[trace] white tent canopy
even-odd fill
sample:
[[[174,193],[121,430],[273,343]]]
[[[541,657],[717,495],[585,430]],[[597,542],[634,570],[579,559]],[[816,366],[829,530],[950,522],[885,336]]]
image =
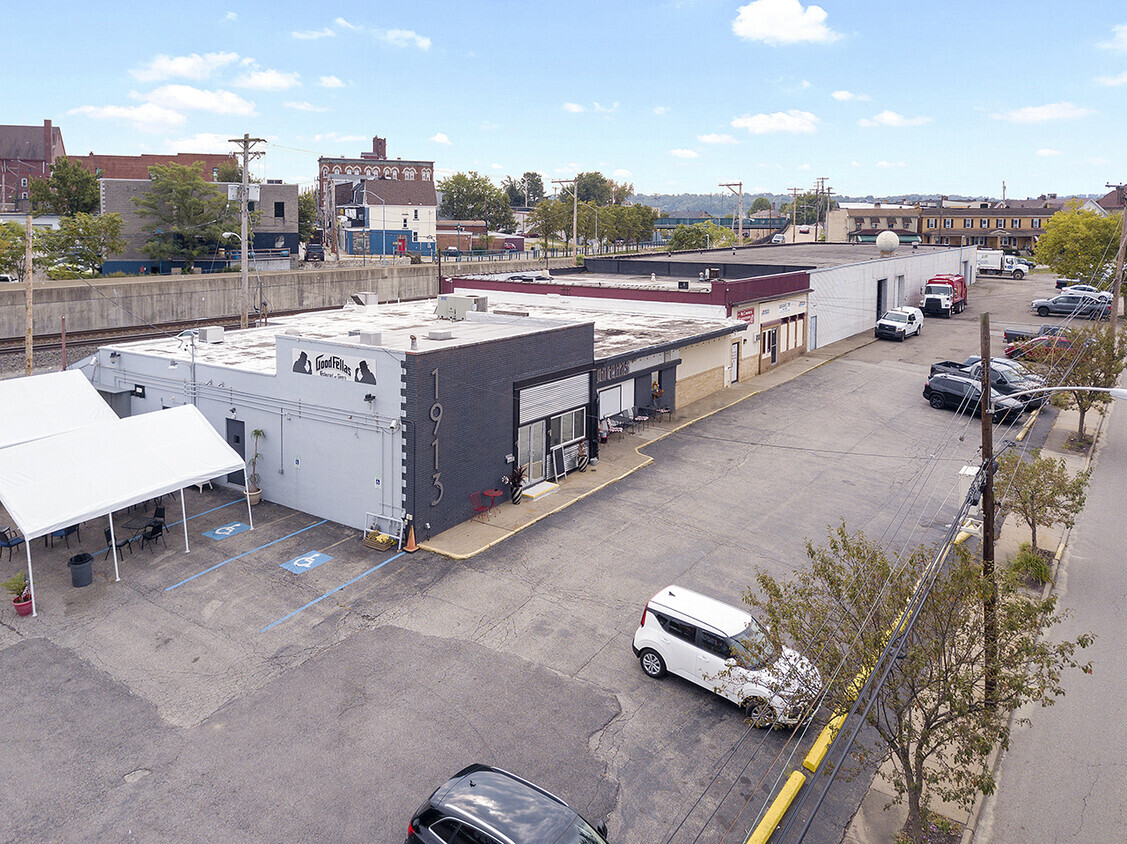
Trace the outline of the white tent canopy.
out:
[[[0,453],[0,500],[27,540],[223,475],[244,469],[243,459],[225,442],[197,408],[187,405],[120,420],[110,412],[111,420],[5,448]]]
[[[0,449],[102,422],[117,421],[117,416],[85,376],[76,369],[27,377],[0,380],[0,406],[4,411],[0,416]]]

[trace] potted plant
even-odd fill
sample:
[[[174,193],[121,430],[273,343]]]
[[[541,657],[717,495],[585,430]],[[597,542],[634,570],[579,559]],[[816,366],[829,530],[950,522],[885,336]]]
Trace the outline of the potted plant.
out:
[[[247,479],[247,493],[250,504],[255,505],[261,501],[262,491],[259,486],[260,477],[257,471],[257,461],[260,457],[259,448],[259,441],[266,436],[264,430],[260,428],[252,430],[251,435],[254,441],[254,452],[250,461],[251,471]]]
[[[21,571],[1,584],[7,591],[13,595],[13,604],[18,615],[23,616],[30,615],[32,610],[32,597],[31,590],[25,573]]]
[[[511,502],[514,504],[519,504],[523,496],[523,484],[525,476],[525,467],[516,464],[506,480],[511,488]]]

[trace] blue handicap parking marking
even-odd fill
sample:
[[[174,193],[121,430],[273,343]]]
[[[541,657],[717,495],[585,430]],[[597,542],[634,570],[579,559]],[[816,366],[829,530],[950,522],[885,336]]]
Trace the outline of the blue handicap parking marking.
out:
[[[333,558],[316,550],[305,555],[280,564],[280,567],[296,574],[300,574],[320,565],[325,562],[329,561]]]
[[[251,529],[249,525],[239,522],[233,522],[210,531],[204,532],[203,536],[216,540],[222,540]]]

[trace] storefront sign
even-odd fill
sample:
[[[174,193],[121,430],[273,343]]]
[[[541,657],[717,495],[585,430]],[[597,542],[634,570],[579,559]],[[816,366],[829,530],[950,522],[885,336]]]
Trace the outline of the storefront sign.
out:
[[[374,363],[368,359],[344,354],[311,353],[295,347],[292,351],[292,371],[299,374],[314,375],[342,380],[346,380],[373,385],[377,384]]]
[[[755,307],[750,307],[748,308],[743,308],[736,311],[736,318],[746,322],[750,325],[755,323]]]
[[[631,361],[624,361],[598,368],[596,375],[597,382],[601,383],[626,377],[630,374],[631,368]]]

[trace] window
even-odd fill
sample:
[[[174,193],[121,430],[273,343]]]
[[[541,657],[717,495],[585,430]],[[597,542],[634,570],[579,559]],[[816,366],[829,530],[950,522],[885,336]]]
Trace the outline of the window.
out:
[[[1013,238],[1008,236],[1003,236],[1001,239],[1001,246],[1008,246],[1013,245]]]
[[[913,220],[907,216],[902,219],[902,227],[908,229],[913,228]]]
[[[932,229],[937,228],[937,220],[934,218],[927,218],[927,228]]]
[[[943,228],[953,228],[953,218],[945,218],[943,221]]]
[[[414,219],[415,221],[419,220],[419,213],[418,209],[415,209],[413,213],[414,213]]]
[[[212,173],[213,181],[217,181],[218,179],[218,168],[216,167],[217,168],[213,168]]]
[[[247,202],[247,206],[248,212],[254,212],[256,209],[256,202],[252,200]]]
[[[963,223],[963,227],[968,229],[973,227],[973,218],[964,218]]]
[[[27,187],[28,185],[28,179],[25,177],[21,179],[21,187]]]
[[[274,218],[285,218],[285,201],[282,202],[274,202]]]
[[[1020,220],[1018,219],[1012,219],[1011,222],[1011,228],[1017,229],[1020,228]]]
[[[704,650],[716,655],[723,659],[728,659],[730,656],[730,648],[727,640],[721,637],[704,630],[700,630],[700,647]]]
[[[1031,228],[1037,229],[1041,228],[1041,224],[1042,222],[1040,218],[1033,218],[1031,221]]]
[[[979,222],[979,227],[984,229],[989,228],[989,218],[981,218]]]
[[[25,191],[21,193],[21,199],[25,200],[28,199],[28,193],[29,192]]]
[[[550,444],[553,448],[583,437],[585,432],[585,409],[581,408],[550,418]]]
[[[651,610],[664,631],[672,635],[691,643],[695,644],[697,628],[688,623],[656,611]]]
[[[996,228],[1001,229],[1005,229],[1005,220],[1000,218],[996,219]]]
[[[864,222],[863,218],[858,218],[855,222],[855,230],[860,230],[864,227]]]

